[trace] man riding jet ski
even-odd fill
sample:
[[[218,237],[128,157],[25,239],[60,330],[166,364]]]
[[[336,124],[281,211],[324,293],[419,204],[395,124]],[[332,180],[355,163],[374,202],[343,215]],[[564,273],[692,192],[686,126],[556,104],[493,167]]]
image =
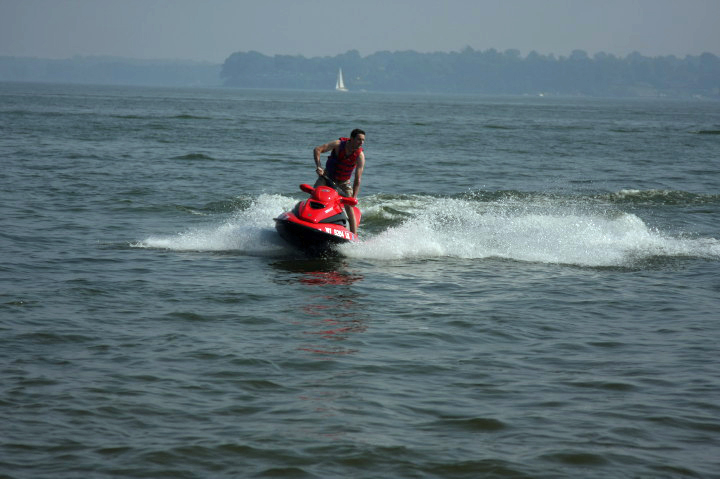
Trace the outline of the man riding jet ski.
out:
[[[357,240],[357,229],[362,215],[356,205],[365,163],[365,158],[362,146],[365,141],[365,132],[359,129],[354,129],[349,138],[341,138],[317,147],[313,151],[318,179],[313,188],[306,184],[299,185],[302,190],[310,194],[311,198],[298,203],[292,211],[284,213],[275,219],[277,232],[287,241],[305,250],[318,251],[326,251],[334,244]],[[321,165],[321,154],[330,152],[324,169]],[[353,186],[349,184],[354,173]]]

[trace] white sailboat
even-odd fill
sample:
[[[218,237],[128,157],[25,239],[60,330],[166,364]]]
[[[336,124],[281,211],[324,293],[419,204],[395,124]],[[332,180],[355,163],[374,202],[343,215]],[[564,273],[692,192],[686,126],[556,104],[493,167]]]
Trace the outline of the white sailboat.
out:
[[[345,87],[343,79],[342,70],[343,69],[339,68],[338,75],[335,88],[336,91],[341,91],[345,92],[349,90]]]

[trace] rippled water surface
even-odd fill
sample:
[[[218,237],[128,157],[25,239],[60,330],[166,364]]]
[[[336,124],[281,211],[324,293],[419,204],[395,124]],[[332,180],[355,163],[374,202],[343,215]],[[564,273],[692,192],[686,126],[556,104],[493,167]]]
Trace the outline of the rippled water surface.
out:
[[[720,103],[703,101],[469,97],[318,92],[166,89],[0,84],[0,183],[0,478],[134,477],[213,478],[275,477],[542,478],[720,478],[720,378],[719,343],[720,267]],[[367,165],[360,197],[362,243],[342,248],[337,258],[308,258],[288,247],[275,233],[272,219],[303,197],[297,184],[313,181],[312,148],[359,127],[367,131]]]

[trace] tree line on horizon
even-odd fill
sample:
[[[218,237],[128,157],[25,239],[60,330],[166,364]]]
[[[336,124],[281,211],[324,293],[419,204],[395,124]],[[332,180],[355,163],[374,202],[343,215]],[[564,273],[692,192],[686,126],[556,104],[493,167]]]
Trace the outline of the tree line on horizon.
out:
[[[357,91],[452,93],[613,96],[686,96],[695,95],[720,98],[720,58],[710,53],[680,58],[673,56],[647,57],[635,52],[623,57],[601,52],[590,57],[585,51],[575,50],[568,56],[542,55],[534,51],[523,57],[518,50],[499,51],[492,49],[481,51],[468,47],[458,52],[419,53],[414,51],[383,51],[362,57],[356,49],[333,57],[311,57],[284,55],[268,56],[255,51],[233,53],[223,63],[220,74],[224,85],[234,87],[326,90],[333,88],[338,69],[342,67],[346,88]]]

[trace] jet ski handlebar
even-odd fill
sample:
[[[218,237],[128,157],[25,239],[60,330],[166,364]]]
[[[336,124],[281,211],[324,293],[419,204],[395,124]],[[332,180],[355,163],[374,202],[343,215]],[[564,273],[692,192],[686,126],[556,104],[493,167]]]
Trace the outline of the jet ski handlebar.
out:
[[[338,193],[339,198],[341,203],[352,206],[357,206],[358,202],[357,198],[343,196]],[[315,192],[315,188],[307,184],[301,184],[300,187],[301,190],[313,196]],[[337,192],[337,186],[331,179],[324,175],[322,177],[329,183],[327,184]]]

